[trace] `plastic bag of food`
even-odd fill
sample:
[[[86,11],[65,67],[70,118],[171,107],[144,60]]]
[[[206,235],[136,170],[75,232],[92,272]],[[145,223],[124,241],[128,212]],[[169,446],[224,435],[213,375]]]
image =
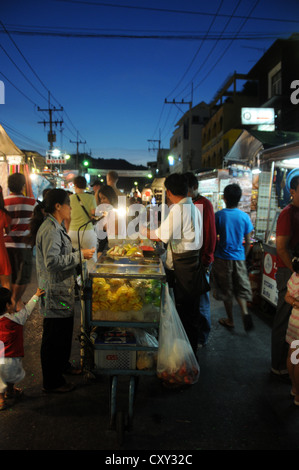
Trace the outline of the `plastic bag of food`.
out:
[[[173,300],[169,292],[168,284],[166,283],[164,301],[161,312],[159,342],[157,365],[157,376],[164,382],[177,386],[197,383],[199,376],[200,368],[187,336],[178,314]]]

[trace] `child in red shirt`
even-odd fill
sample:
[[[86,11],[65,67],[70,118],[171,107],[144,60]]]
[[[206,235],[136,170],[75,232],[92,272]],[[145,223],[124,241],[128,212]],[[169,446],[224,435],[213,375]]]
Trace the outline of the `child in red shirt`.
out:
[[[22,358],[24,355],[23,332],[23,327],[39,299],[45,292],[38,288],[36,293],[29,301],[23,309],[17,312],[14,311],[14,306],[11,300],[12,292],[4,287],[0,287],[0,410],[6,409],[5,398],[9,398],[16,397],[22,393],[21,389],[16,388],[14,384],[19,382],[24,378],[25,374],[22,364]]]

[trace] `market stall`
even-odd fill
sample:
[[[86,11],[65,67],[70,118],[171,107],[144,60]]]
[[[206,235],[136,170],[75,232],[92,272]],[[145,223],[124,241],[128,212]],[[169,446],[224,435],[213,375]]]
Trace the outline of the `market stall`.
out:
[[[224,189],[228,184],[235,183],[239,184],[242,190],[242,197],[239,205],[240,209],[247,213],[251,216],[252,182],[252,172],[248,167],[241,165],[232,165],[225,169],[216,170],[200,173],[196,175],[198,180],[198,192],[209,199],[213,206],[215,212],[222,209],[224,207],[223,194]]]
[[[26,182],[25,195],[33,197],[32,187],[30,178],[30,174],[28,165],[26,162],[25,155],[14,143],[10,138],[2,126],[0,124],[0,185],[2,186],[4,198],[8,193],[7,181],[9,175],[18,172],[22,172],[25,176]]]
[[[276,224],[279,213],[290,201],[290,196],[289,185],[292,178],[299,169],[299,141],[264,150],[260,156],[260,165],[259,186],[257,204],[257,213],[255,229],[255,237],[262,242],[263,246],[262,274],[261,285],[261,297],[272,306],[276,307],[278,295],[276,284]]]

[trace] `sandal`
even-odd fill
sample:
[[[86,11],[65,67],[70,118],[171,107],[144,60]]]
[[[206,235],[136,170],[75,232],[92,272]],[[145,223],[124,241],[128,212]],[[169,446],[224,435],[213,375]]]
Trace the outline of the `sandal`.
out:
[[[229,329],[233,329],[234,328],[234,324],[231,324],[227,318],[222,318],[218,320],[219,324]]]

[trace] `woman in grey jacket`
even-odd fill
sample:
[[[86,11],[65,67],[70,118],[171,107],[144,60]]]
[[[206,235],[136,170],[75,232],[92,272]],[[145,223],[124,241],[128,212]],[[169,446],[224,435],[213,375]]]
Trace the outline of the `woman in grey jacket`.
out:
[[[76,373],[77,370],[72,369],[69,360],[71,351],[75,300],[75,284],[76,268],[80,262],[80,251],[73,249],[71,241],[64,227],[64,220],[69,220],[71,216],[70,200],[67,192],[61,189],[52,189],[47,193],[38,213],[35,213],[31,226],[35,228],[31,231],[36,233],[35,243],[36,247],[36,265],[38,286],[46,292],[42,298],[41,305],[41,312],[44,317],[41,350],[41,360],[43,376],[43,391],[48,392],[67,392],[73,389],[73,385],[66,382],[63,374],[70,373]],[[96,248],[81,250],[82,258],[91,259]]]

